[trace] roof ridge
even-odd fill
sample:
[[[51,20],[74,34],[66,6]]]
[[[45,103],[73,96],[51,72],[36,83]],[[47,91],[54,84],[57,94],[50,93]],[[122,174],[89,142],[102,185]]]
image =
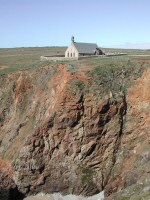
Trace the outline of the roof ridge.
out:
[[[74,43],[87,44],[98,44],[96,43],[92,43],[80,42],[74,42]]]

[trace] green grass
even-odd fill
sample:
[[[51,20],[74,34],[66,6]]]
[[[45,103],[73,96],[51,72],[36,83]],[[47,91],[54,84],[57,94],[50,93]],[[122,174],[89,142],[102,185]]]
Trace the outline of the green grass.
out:
[[[35,61],[38,61],[40,56],[45,55],[49,55],[64,54],[66,47],[33,47],[29,48],[0,48],[0,65],[5,64],[11,64],[15,62],[23,64],[23,63],[27,63]]]
[[[45,55],[49,55],[64,54],[66,47],[34,47],[32,48],[13,48],[7,49],[9,48],[3,48],[5,49],[0,48],[0,75],[5,74],[11,73],[15,71],[22,70],[28,70],[28,69],[32,70],[39,67],[41,64],[40,60],[40,56]],[[5,69],[1,69],[1,67],[3,68]]]
[[[19,70],[34,70],[44,64],[40,62],[40,56],[45,55],[54,55],[61,54],[61,55],[65,53],[66,47],[31,47],[27,48],[0,48],[0,75],[4,74],[8,74]],[[60,63],[69,65],[70,64],[75,66],[76,70],[80,69],[80,67],[86,65],[94,67],[98,67],[99,66],[104,67],[109,64],[118,65],[122,66],[123,65],[130,61],[137,60],[143,60],[143,63],[146,63],[149,59],[150,61],[150,51],[146,50],[139,50],[119,49],[111,49],[107,48],[103,49],[106,53],[111,52],[111,53],[118,52],[126,53],[128,54],[123,56],[105,57],[97,57],[87,58],[77,61],[72,61],[48,62],[54,64],[60,64]],[[140,56],[138,55],[149,55],[148,57]],[[135,55],[136,56],[131,56],[131,55]]]
[[[149,50],[134,49],[125,49],[111,48],[103,48],[103,51],[106,53],[110,53],[108,52],[113,53],[117,53],[115,52],[120,53],[125,53],[129,55],[136,55],[134,54],[139,55],[147,55],[148,54],[149,56],[150,52]]]

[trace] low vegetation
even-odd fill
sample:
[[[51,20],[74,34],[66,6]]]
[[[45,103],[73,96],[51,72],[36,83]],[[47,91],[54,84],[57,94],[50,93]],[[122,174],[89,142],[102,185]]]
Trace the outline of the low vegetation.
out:
[[[22,70],[34,70],[40,67],[41,65],[40,60],[40,56],[43,55],[49,55],[64,54],[66,47],[34,47],[32,48],[9,48],[11,49],[6,48],[0,49],[0,75],[5,74],[11,73],[15,71]],[[45,63],[46,65],[47,61],[41,64],[43,65]]]
[[[66,47],[31,47],[27,48],[9,48],[11,49],[6,48],[0,49],[0,75],[12,73],[12,72],[20,70],[35,70],[47,63],[53,64],[57,64],[61,63],[69,65],[69,64],[73,65],[78,70],[81,66],[86,65],[93,67],[100,67],[98,66],[104,67],[112,62],[114,66],[116,64],[121,66],[128,62],[132,62],[133,61],[137,62],[140,61],[143,65],[147,65],[145,64],[150,61],[150,52],[145,50],[141,50],[111,49],[103,49],[105,53],[126,53],[128,54],[123,56],[105,57],[100,57],[88,58],[77,61],[51,62],[53,61],[47,62],[40,62],[40,56],[43,55],[55,55],[59,54],[63,55],[66,49]],[[147,55],[146,57],[142,55]]]

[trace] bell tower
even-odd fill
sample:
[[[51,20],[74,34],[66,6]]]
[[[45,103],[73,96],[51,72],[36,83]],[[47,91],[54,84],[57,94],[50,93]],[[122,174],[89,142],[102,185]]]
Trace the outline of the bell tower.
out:
[[[71,39],[72,43],[74,43],[74,36],[72,36]]]

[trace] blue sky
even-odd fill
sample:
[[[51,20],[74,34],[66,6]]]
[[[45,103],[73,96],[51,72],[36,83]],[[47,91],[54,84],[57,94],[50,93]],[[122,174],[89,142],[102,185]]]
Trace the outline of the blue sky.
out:
[[[18,47],[41,46],[66,46],[70,43],[70,39],[73,34],[75,37],[75,41],[86,42],[95,42],[100,46],[105,46],[109,47],[113,46],[124,45],[130,46],[135,45],[150,45],[150,0],[0,0],[0,47]]]

